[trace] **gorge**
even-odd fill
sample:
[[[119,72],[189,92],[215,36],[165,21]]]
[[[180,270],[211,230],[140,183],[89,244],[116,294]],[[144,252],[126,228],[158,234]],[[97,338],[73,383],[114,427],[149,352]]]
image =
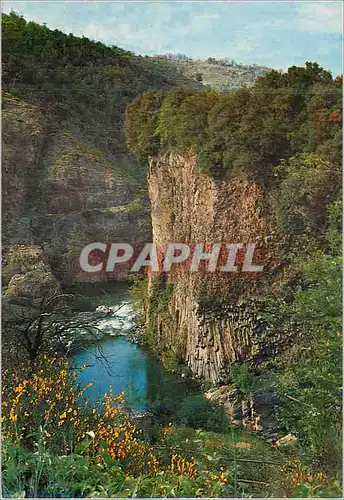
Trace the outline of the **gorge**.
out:
[[[168,62],[167,58],[142,56],[31,22],[12,12],[3,16],[3,298],[3,408],[5,490],[9,496],[162,496],[187,497],[298,496],[320,491],[321,496],[340,496],[342,378],[341,365],[341,246],[342,80],[312,61],[281,71],[217,60]],[[129,416],[128,408],[151,411],[153,424],[148,438]],[[210,272],[201,256],[218,246],[218,258]],[[180,250],[191,249],[186,259],[165,252],[175,242]],[[73,340],[81,338],[74,368],[70,352]],[[204,68],[204,82],[215,82],[213,87],[202,85],[195,63]],[[129,402],[109,389],[113,382],[115,392],[127,389]],[[262,421],[259,405],[268,414],[269,430]],[[114,284],[125,289],[119,296],[108,291]],[[105,368],[107,356],[116,370],[110,374]],[[132,306],[135,312],[135,336],[128,335],[134,321]],[[152,266],[152,248],[157,251],[156,267]],[[90,366],[80,375],[79,368],[85,361]],[[135,262],[136,249],[146,249]],[[113,306],[124,307],[117,317]],[[91,302],[98,289],[102,298]],[[90,335],[77,337],[82,328]],[[93,321],[95,311],[104,315]]]

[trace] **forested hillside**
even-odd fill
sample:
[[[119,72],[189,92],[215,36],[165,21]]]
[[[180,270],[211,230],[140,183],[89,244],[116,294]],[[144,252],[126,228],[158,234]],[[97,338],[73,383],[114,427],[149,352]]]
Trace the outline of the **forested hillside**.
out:
[[[140,57],[116,47],[108,47],[100,43],[50,29],[11,13],[2,17],[3,107],[3,216],[6,223],[4,230],[4,247],[14,244],[38,244],[44,247],[60,279],[74,280],[73,263],[82,247],[89,238],[103,240],[131,236],[135,242],[149,240],[150,228],[145,172],[137,168],[136,160],[127,152],[123,129],[124,114],[127,103],[144,90],[153,89],[166,90],[177,84],[189,82],[163,63],[159,64],[145,57]]]
[[[12,13],[3,15],[3,81],[4,89],[37,102],[48,111],[55,113],[60,122],[75,127],[86,136],[89,142],[98,147],[107,148],[112,154],[119,155],[127,152],[122,129],[122,117],[127,103],[137,94],[151,88],[166,90],[177,83],[184,83],[188,81],[171,68],[167,73],[164,64],[156,64],[149,59],[139,56],[115,46],[109,47],[84,37],[80,38],[30,22]]]

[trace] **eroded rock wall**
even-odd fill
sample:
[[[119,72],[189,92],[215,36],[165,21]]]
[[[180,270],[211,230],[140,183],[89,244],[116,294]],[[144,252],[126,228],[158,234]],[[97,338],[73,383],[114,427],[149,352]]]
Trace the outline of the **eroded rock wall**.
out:
[[[108,152],[92,146],[92,137],[85,138],[78,131],[65,128],[50,115],[46,108],[30,103],[25,97],[16,97],[5,91],[3,101],[3,223],[3,246],[5,254],[12,245],[40,245],[49,259],[59,280],[72,282],[80,278],[76,270],[81,249],[88,243],[93,241],[110,242],[128,241],[138,243],[148,241],[151,237],[148,196],[143,174],[140,180],[128,156],[114,158]],[[97,279],[96,275],[90,275],[89,280]]]
[[[172,350],[185,361],[195,375],[205,380],[215,383],[226,380],[230,363],[250,359],[260,361],[272,356],[280,347],[280,339],[267,328],[259,314],[260,302],[262,298],[273,291],[280,268],[282,244],[273,225],[268,197],[257,184],[241,178],[214,181],[207,175],[199,172],[195,157],[170,153],[151,160],[148,179],[152,214],[153,242],[163,247],[170,242],[194,243],[255,243],[258,263],[265,265],[262,273],[209,273],[202,271],[193,273],[181,266],[162,277],[149,275],[149,296],[154,295],[154,287],[168,290],[165,307],[157,306],[150,300],[147,316],[148,327],[152,329],[156,344],[160,350]]]

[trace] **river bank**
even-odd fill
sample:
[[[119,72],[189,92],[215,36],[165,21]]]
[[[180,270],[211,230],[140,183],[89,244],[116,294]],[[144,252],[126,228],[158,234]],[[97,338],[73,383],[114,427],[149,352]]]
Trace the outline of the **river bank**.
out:
[[[135,320],[135,315],[129,296],[129,288],[127,283],[111,283],[103,284],[81,290],[83,294],[77,303],[75,315],[79,318],[93,322],[92,335],[86,331],[78,332],[79,340],[75,342],[75,348],[71,344],[69,357],[74,368],[79,369],[86,364],[86,369],[80,372],[79,380],[82,385],[92,384],[88,391],[88,396],[92,402],[96,402],[105,393],[111,389],[114,394],[125,393],[125,405],[128,410],[136,412],[145,412],[160,416],[158,420],[167,420],[173,416],[188,397],[195,394],[201,394],[201,388],[199,383],[180,374],[166,369],[160,358],[146,346],[141,344]],[[85,345],[80,348],[80,337],[85,341]],[[74,292],[76,296],[79,292],[76,288]]]

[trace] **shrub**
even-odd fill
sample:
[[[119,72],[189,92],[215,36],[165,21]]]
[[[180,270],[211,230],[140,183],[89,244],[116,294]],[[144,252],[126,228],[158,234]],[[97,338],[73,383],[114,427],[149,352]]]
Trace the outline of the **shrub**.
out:
[[[13,440],[14,443],[21,443],[31,451],[38,445],[47,446],[51,452],[58,454],[67,454],[75,452],[87,446],[91,436],[92,442],[91,454],[98,462],[104,454],[118,460],[124,468],[129,468],[137,473],[155,470],[156,460],[150,448],[140,440],[138,432],[125,413],[117,407],[123,400],[123,395],[115,396],[110,392],[94,407],[90,406],[84,396],[87,387],[77,385],[77,373],[70,370],[68,361],[60,358],[50,358],[43,356],[33,364],[20,366],[15,373],[3,372],[2,402],[2,425],[3,435]]]
[[[276,169],[276,173],[281,177],[281,182],[276,194],[277,202],[277,220],[281,228],[285,233],[299,236],[305,234],[315,236],[323,233],[327,222],[327,206],[337,198],[340,187],[341,172],[339,166],[327,162],[314,153],[306,153],[284,160]]]
[[[208,174],[213,177],[217,177],[223,173],[223,154],[220,152],[216,152],[209,148],[202,148],[197,154],[197,164],[201,172]]]
[[[137,323],[142,326],[144,325],[146,319],[147,297],[148,284],[148,280],[146,275],[142,274],[131,277],[130,296],[135,313]]]
[[[295,433],[300,437],[312,460],[333,472],[338,468],[341,460],[342,391],[341,390],[342,378],[341,293],[339,285],[341,279],[341,260],[332,256],[319,254],[310,262],[303,264],[304,276],[306,280],[303,289],[297,293],[290,307],[290,317],[292,321],[299,321],[302,326],[303,339],[285,356],[275,381],[277,390],[282,397],[283,404],[278,409],[279,418],[289,431]]]
[[[300,439],[303,454],[310,462],[334,475],[339,474],[341,461],[342,392],[342,294],[340,285],[342,280],[342,258],[339,238],[341,234],[340,211],[340,202],[336,201],[330,206],[325,246],[326,253],[314,249],[311,258],[309,254],[296,257],[293,262],[301,277],[297,289],[291,298],[285,302],[283,313],[283,322],[293,331],[298,324],[300,335],[294,344],[277,363],[278,369],[276,374],[270,376],[281,399],[281,403],[277,409],[280,421],[288,431],[296,434]]]
[[[41,357],[35,364],[19,366],[14,373],[3,372],[2,423],[2,478],[3,494],[7,497],[46,497],[65,496],[69,497],[188,496],[224,496],[227,483],[227,473],[217,470],[199,470],[194,457],[186,457],[164,446],[155,448],[144,440],[142,435],[119,406],[123,403],[123,395],[115,396],[109,393],[94,407],[90,406],[84,396],[85,389],[76,384],[77,374],[71,370],[65,359]]]
[[[182,404],[178,417],[178,421],[183,425],[189,426],[196,429],[199,428],[210,431],[217,432],[227,432],[229,428],[228,419],[225,409],[216,403],[208,400],[201,395],[191,395]]]

